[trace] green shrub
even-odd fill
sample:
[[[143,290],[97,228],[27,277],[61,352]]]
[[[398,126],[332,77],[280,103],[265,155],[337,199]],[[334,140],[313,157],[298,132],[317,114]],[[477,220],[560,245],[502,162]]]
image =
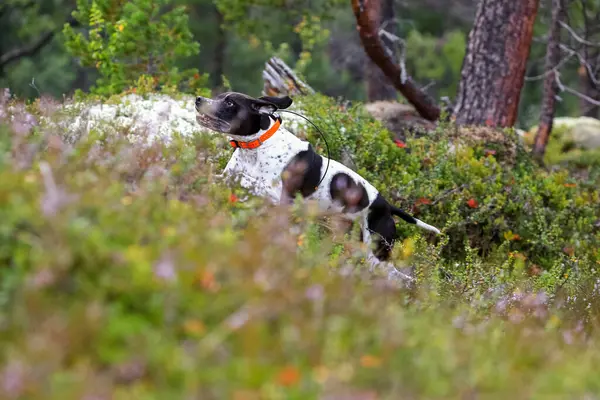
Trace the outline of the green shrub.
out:
[[[187,24],[188,20],[184,6],[172,6],[172,0],[137,0],[122,2],[117,2],[110,0],[77,0],[77,10],[72,14],[86,30],[79,32],[70,25],[66,24],[63,30],[67,49],[85,66],[94,68],[100,73],[93,92],[103,95],[117,94],[127,89],[131,89],[140,83],[150,85],[153,90],[160,89],[174,91],[194,92],[205,85],[207,77],[199,74],[197,68],[181,71],[175,66],[178,59],[198,55],[199,45],[195,42]]]
[[[591,173],[588,180],[576,180],[565,171],[550,172],[537,168],[519,145],[512,143],[517,150],[513,160],[502,161],[503,150],[497,143],[461,144],[461,140],[450,141],[452,126],[443,126],[428,137],[408,140],[406,147],[400,147],[391,140],[388,132],[378,122],[366,117],[358,104],[347,109],[328,98],[318,95],[301,102],[301,107],[325,129],[333,159],[342,159],[344,151],[351,154],[353,162],[348,163],[401,207],[435,226],[442,227],[449,240],[443,251],[444,257],[449,263],[465,259],[465,242],[485,257],[502,250],[504,258],[512,254],[527,260],[527,265],[550,269],[555,265],[575,260],[579,266],[589,269],[595,268],[600,260],[598,252],[600,233],[596,225],[600,217],[600,194],[598,190],[599,176]],[[308,138],[315,143],[319,151],[324,155],[323,140],[312,131]],[[400,223],[403,235],[413,235],[418,229]],[[504,153],[511,155],[513,147]]]

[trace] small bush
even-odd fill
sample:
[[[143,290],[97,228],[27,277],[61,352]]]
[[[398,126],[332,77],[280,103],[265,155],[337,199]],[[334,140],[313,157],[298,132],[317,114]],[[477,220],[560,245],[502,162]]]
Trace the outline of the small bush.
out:
[[[85,66],[97,69],[99,76],[93,91],[101,95],[112,95],[137,86],[150,86],[152,90],[158,90],[194,92],[205,86],[207,78],[195,69],[181,71],[175,66],[178,59],[197,55],[199,51],[199,44],[193,41],[193,36],[189,29],[185,6],[172,6],[172,0],[137,0],[117,3],[107,0],[79,0],[77,9],[73,14],[79,23],[87,29],[80,33],[70,25],[66,24],[63,30],[66,47]]]

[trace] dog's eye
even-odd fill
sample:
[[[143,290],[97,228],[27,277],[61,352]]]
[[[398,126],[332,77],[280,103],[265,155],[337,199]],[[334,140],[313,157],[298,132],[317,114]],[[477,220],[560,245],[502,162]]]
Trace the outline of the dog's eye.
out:
[[[227,107],[233,107],[234,105],[234,103],[230,100],[226,100],[225,103]]]

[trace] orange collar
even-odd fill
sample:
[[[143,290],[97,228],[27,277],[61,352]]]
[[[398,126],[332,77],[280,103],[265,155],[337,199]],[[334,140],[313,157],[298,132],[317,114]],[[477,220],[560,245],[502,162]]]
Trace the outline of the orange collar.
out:
[[[239,142],[235,140],[230,140],[230,144],[233,148],[254,149],[262,145],[262,144],[276,133],[280,126],[280,121],[276,120],[274,124],[263,134],[257,139],[249,142]]]

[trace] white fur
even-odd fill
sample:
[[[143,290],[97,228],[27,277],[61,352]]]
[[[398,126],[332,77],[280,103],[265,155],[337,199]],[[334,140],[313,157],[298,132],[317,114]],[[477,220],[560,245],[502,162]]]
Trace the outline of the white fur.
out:
[[[284,128],[282,124],[276,133],[259,147],[255,149],[245,149],[237,148],[225,168],[224,175],[239,176],[241,185],[256,195],[270,198],[274,202],[279,203],[281,199],[282,186],[281,173],[294,156],[300,152],[308,149],[309,143],[300,139]],[[369,200],[369,205],[374,201],[378,193],[377,189],[366,180],[349,168],[334,160],[329,160],[329,168],[327,168],[327,158],[323,157],[323,162],[321,170],[321,177],[328,170],[316,192],[307,198],[317,200],[321,209],[329,211],[341,211],[342,207],[332,202],[329,190],[331,181],[334,175],[340,172],[346,173],[356,182],[361,184],[366,188]],[[229,136],[234,140],[250,142],[261,136],[267,130],[262,130],[254,135],[249,137]],[[353,219],[369,211],[366,208],[363,212],[348,216]]]
[[[440,231],[435,227],[423,222],[423,221],[420,220],[415,218],[415,219],[417,222],[416,224],[417,226],[422,228],[436,233],[436,234],[440,234]]]

